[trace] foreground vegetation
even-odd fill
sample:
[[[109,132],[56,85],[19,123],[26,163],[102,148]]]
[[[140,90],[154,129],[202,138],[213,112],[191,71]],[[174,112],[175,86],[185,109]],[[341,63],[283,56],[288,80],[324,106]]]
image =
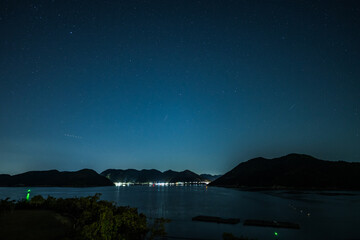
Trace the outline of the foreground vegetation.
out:
[[[161,219],[157,219],[150,224],[144,214],[138,213],[136,208],[124,207],[119,207],[111,202],[99,200],[100,194],[94,196],[77,198],[57,199],[50,196],[46,199],[41,196],[34,196],[29,200],[11,201],[7,199],[0,201],[0,214],[8,216],[21,213],[23,216],[25,211],[28,216],[30,211],[39,213],[41,211],[51,211],[61,215],[63,222],[67,222],[67,225],[71,224],[71,229],[65,239],[106,240],[120,239],[121,240],[132,239],[136,240],[149,239],[159,236],[165,236],[165,229],[164,224],[169,220]],[[46,212],[44,216],[50,214]],[[29,215],[34,216],[34,214]]]

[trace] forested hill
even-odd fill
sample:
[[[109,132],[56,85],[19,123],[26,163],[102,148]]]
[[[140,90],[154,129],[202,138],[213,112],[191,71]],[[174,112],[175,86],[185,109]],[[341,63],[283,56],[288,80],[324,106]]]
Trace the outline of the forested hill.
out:
[[[0,186],[5,187],[27,186],[50,187],[83,187],[106,186],[112,186],[113,184],[110,180],[99,174],[93,170],[89,169],[78,170],[80,171],[70,172],[67,171],[61,172],[57,170],[41,171],[32,171],[19,174],[11,176],[12,175],[2,174],[0,176]]]
[[[300,154],[290,154],[282,157],[272,159],[256,158],[243,162],[221,177],[209,184],[211,186],[235,187],[268,188],[310,189],[343,190],[360,190],[360,163],[355,162],[333,161],[326,161],[318,159],[308,155]]]

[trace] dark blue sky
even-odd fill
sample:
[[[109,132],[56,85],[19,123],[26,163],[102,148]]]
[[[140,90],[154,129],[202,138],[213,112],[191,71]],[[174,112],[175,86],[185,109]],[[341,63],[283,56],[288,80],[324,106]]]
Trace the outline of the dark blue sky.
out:
[[[294,152],[309,154],[322,159],[335,160],[360,161],[360,1],[108,1],[25,1],[1,0],[0,8],[0,173],[17,173],[25,171],[50,169],[71,170],[90,168],[100,171],[110,168],[149,168],[181,170],[189,169],[199,173],[224,173],[242,161],[258,156],[275,157]]]

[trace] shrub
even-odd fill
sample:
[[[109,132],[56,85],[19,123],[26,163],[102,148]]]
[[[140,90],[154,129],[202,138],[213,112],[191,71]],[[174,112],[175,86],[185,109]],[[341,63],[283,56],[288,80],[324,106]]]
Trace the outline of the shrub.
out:
[[[168,220],[162,219],[156,220],[152,226],[148,226],[147,220],[145,215],[139,214],[136,208],[126,207],[118,207],[113,203],[106,201],[99,201],[101,194],[95,194],[94,196],[77,198],[57,199],[50,196],[46,199],[41,196],[33,196],[30,201],[22,200],[15,202],[8,199],[1,200],[0,205],[0,211],[15,209],[41,209],[52,210],[57,212],[72,219],[74,223],[74,234],[76,239],[97,240],[127,240],[125,239],[140,240],[145,239],[148,237],[152,238],[156,236],[165,236],[165,229],[164,225]]]

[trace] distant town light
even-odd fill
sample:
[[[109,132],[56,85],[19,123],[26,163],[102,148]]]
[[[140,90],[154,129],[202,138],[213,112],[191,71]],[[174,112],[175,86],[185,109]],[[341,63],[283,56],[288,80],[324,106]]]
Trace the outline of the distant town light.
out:
[[[119,187],[120,186],[128,186],[133,185],[133,183],[127,182],[114,182],[115,186]]]
[[[199,182],[178,182],[174,183],[166,182],[113,182],[115,186],[119,187],[121,186],[140,185],[147,185],[151,187],[160,186],[178,186],[197,185],[206,185],[211,182],[207,181],[201,181]]]

